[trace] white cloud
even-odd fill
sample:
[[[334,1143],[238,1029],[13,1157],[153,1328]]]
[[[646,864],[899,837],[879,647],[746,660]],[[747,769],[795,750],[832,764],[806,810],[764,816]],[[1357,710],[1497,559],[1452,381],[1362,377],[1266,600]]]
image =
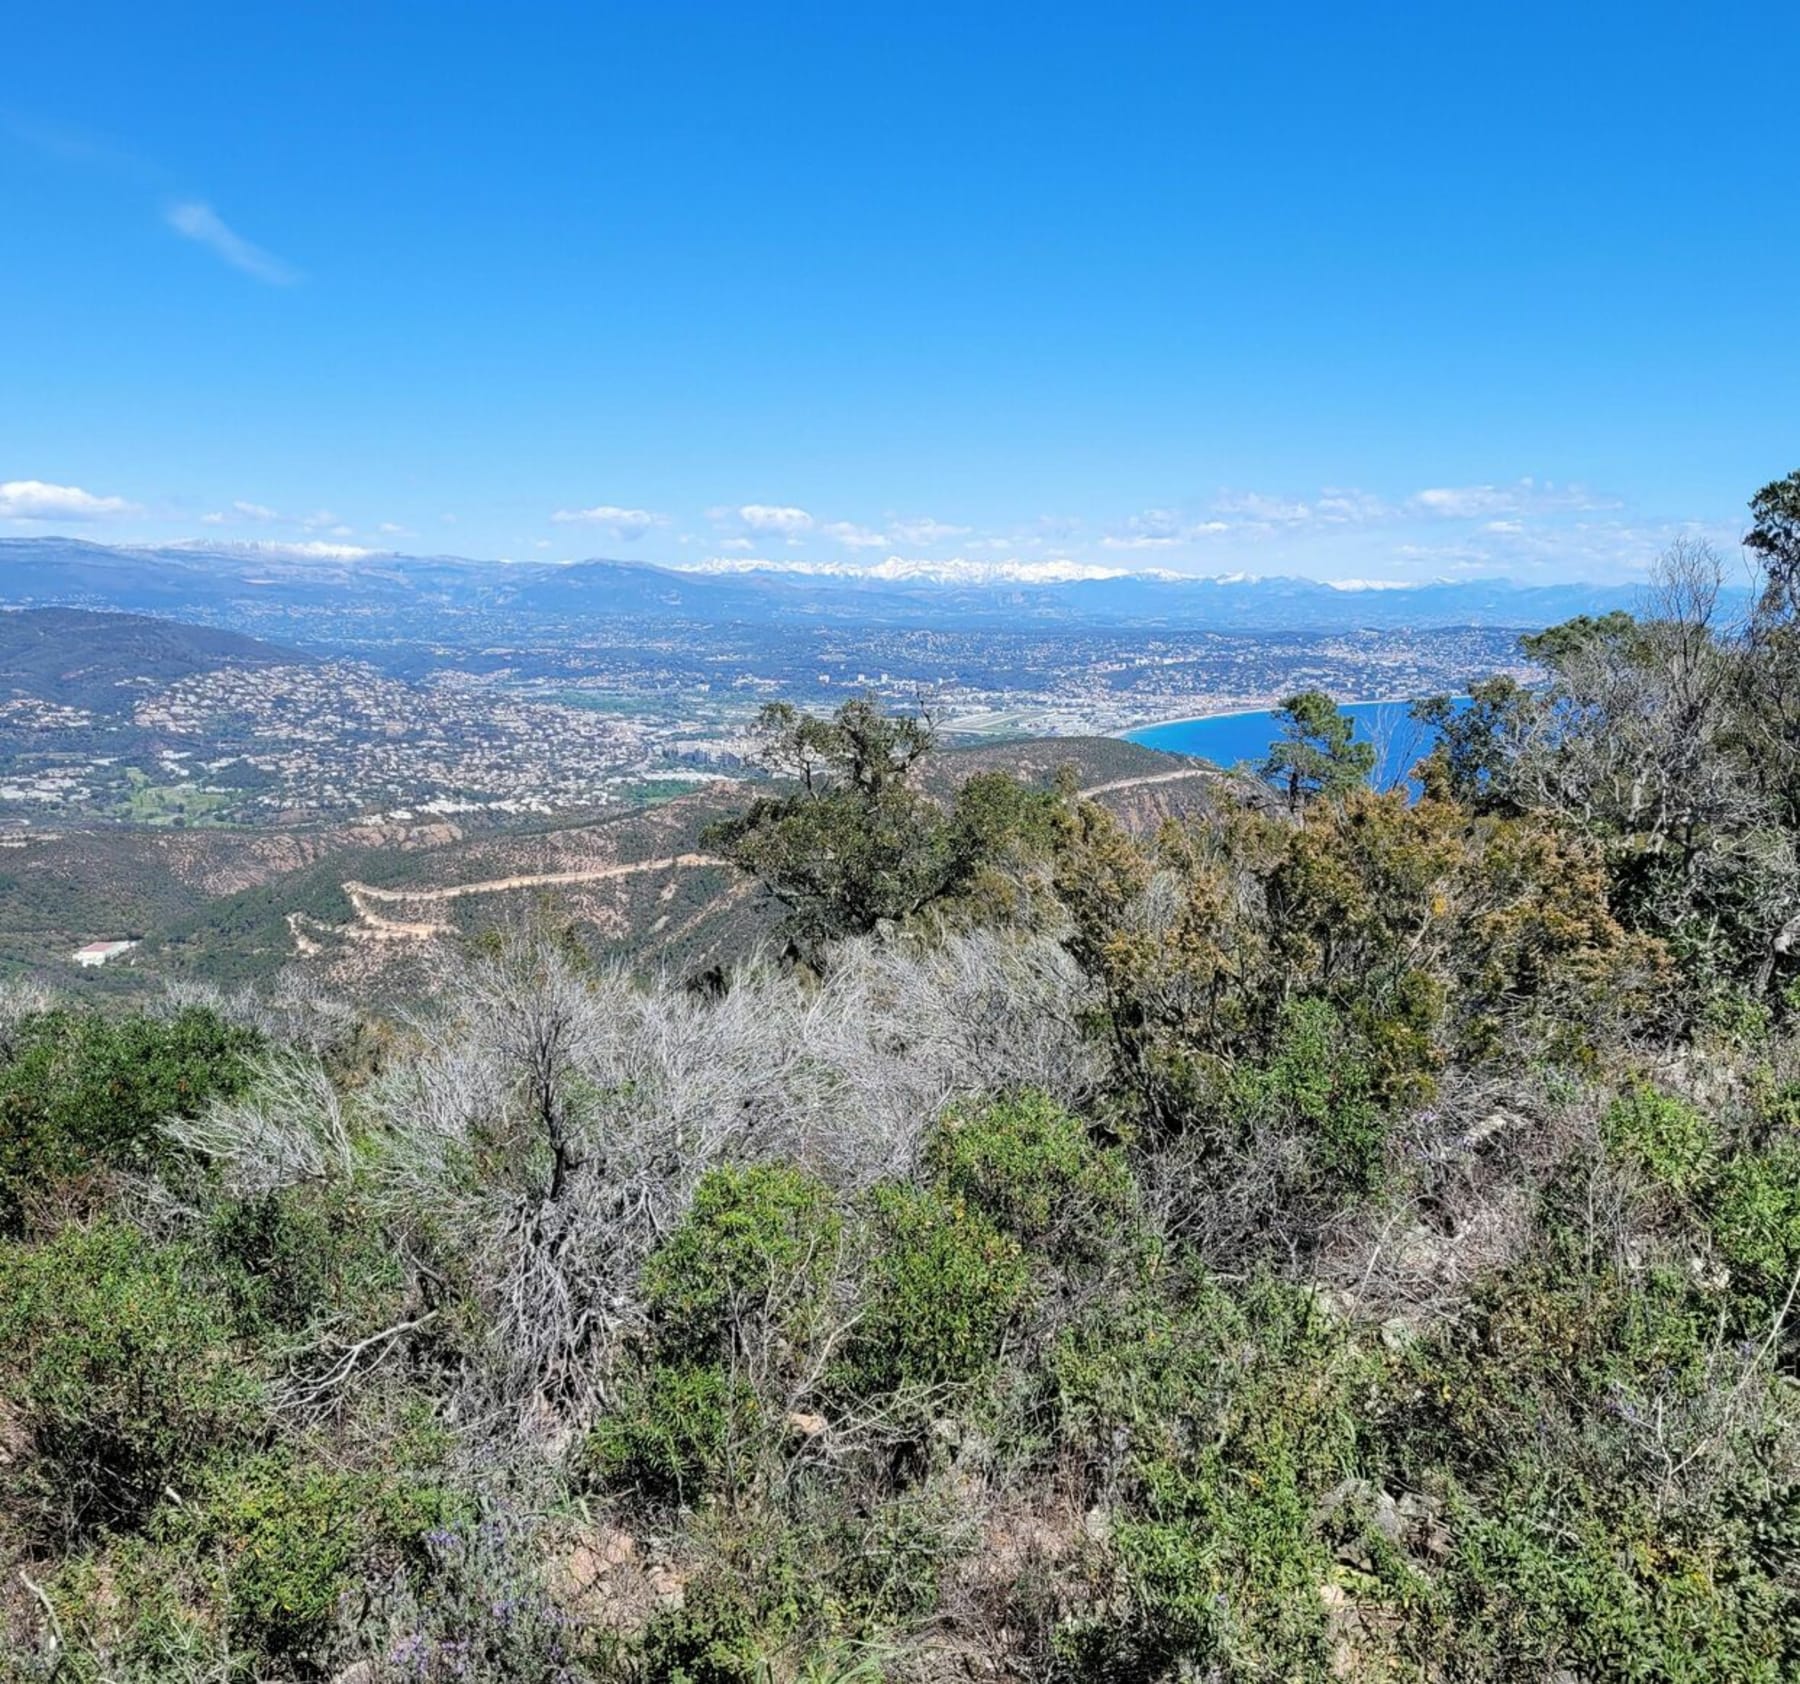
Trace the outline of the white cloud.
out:
[[[38,521],[103,519],[136,511],[136,506],[122,497],[97,495],[79,487],[54,484],[35,480],[0,481],[0,518]]]
[[[1259,492],[1226,492],[1214,501],[1214,513],[1234,517],[1250,528],[1263,530],[1364,525],[1391,519],[1396,512],[1382,497],[1354,488],[1325,487],[1310,501]],[[1209,529],[1224,530],[1222,522]]]
[[[1231,523],[1221,520],[1190,521],[1171,509],[1151,509],[1129,518],[1123,529],[1105,534],[1100,540],[1101,547],[1109,550],[1136,551],[1174,548],[1230,530]]]
[[[943,522],[930,517],[918,517],[890,522],[890,530],[902,542],[916,546],[927,546],[952,541],[969,536],[972,529],[966,526]]]
[[[278,511],[265,505],[243,500],[234,500],[226,511],[216,511],[203,515],[201,519],[203,524],[215,526],[242,522],[273,523],[280,522],[283,518]]]
[[[749,531],[792,537],[812,529],[815,523],[813,516],[807,511],[799,507],[752,504],[739,507],[734,513]]]
[[[766,572],[846,579],[967,585],[1045,584],[1127,577],[1124,569],[1060,558],[1052,560],[1022,560],[1015,557],[993,561],[962,558],[910,558],[893,555],[878,563],[839,562],[781,558],[716,556],[680,566],[679,571],[740,574]],[[1175,577],[1161,572],[1130,576]]]
[[[838,521],[825,524],[818,529],[824,535],[847,547],[854,548],[885,548],[890,541],[886,534],[847,521]]]
[[[1351,488],[1326,488],[1319,493],[1315,506],[1318,517],[1323,521],[1334,524],[1373,522],[1390,518],[1393,512],[1384,499],[1371,493]]]
[[[413,530],[402,524],[390,521],[379,522],[376,530],[382,535],[391,536],[414,536]]]
[[[1619,510],[1618,500],[1594,495],[1584,487],[1525,477],[1510,485],[1482,484],[1469,486],[1429,488],[1416,493],[1411,500],[1415,509],[1435,516],[1466,519],[1554,512],[1598,512]]]
[[[1307,503],[1259,493],[1228,493],[1215,500],[1214,509],[1219,514],[1240,516],[1249,521],[1263,525],[1300,525],[1313,519],[1314,511]]]
[[[316,540],[289,542],[266,540],[240,540],[227,542],[202,541],[171,545],[173,549],[196,548],[254,558],[301,560],[356,560],[381,553],[364,547]]]
[[[598,505],[587,509],[566,509],[555,511],[550,518],[554,523],[591,525],[600,528],[619,541],[630,542],[641,539],[653,528],[667,524],[667,517],[652,511],[609,505]]]
[[[1488,485],[1430,488],[1417,492],[1411,501],[1420,509],[1431,514],[1448,518],[1473,518],[1510,512],[1518,507],[1518,496],[1512,489]]]
[[[169,206],[164,214],[167,225],[182,236],[207,248],[229,265],[267,284],[283,286],[296,284],[302,278],[290,265],[236,233],[204,201],[180,201]]]

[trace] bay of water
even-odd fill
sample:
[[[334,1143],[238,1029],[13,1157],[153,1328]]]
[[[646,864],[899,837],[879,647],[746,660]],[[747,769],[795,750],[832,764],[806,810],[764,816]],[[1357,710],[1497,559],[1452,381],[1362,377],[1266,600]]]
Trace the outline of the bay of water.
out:
[[[1126,733],[1127,739],[1151,748],[1202,758],[1226,768],[1247,761],[1260,764],[1281,732],[1273,710],[1224,714],[1159,724]],[[1374,743],[1378,757],[1372,781],[1379,790],[1408,783],[1411,768],[1434,747],[1437,732],[1409,718],[1409,700],[1352,704],[1340,709],[1354,720],[1356,738]]]

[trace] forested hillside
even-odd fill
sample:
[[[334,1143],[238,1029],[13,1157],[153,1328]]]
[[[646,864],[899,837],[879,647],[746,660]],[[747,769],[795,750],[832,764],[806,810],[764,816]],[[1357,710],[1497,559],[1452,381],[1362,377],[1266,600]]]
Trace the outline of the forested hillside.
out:
[[[311,663],[311,655],[228,631],[131,614],[93,612],[77,608],[57,607],[0,611],[0,696],[24,695],[101,714],[129,714],[132,704],[150,687],[218,668]]]
[[[257,993],[176,996],[155,1010],[95,1015],[15,990],[0,1017],[0,1679],[25,1680],[609,1680],[701,1684],[898,1680],[1792,1680],[1800,1663],[1800,473],[1753,499],[1754,608],[1728,621],[1720,558],[1695,545],[1664,557],[1651,611],[1572,620],[1527,640],[1546,683],[1475,682],[1468,708],[1424,704],[1442,733],[1415,800],[1366,788],[1366,759],[1326,697],[1293,697],[1261,780],[1140,838],[1068,780],[934,779],[931,726],[851,702],[830,719],[766,710],[765,757],[782,781],[700,840],[768,895],[781,932],[759,958],[682,981],[612,967],[553,919],[449,946],[428,1010],[382,1018],[291,976]]]

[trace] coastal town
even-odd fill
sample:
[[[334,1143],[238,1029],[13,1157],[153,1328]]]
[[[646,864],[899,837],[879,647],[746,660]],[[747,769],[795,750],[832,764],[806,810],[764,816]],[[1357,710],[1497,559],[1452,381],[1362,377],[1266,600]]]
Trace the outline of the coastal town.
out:
[[[950,741],[1121,734],[1164,720],[1268,706],[1294,690],[1318,687],[1343,699],[1407,698],[1459,689],[1481,672],[1522,669],[1509,632],[1472,628],[1416,632],[1277,633],[965,632],[883,627],[730,632],[677,625],[597,634],[593,627],[563,627],[525,653],[501,645],[421,650],[399,639],[343,657],[204,667],[164,681],[126,665],[108,687],[72,697],[20,689],[0,698],[0,823],[83,817],[153,825],[289,825],[354,818],[472,817],[501,822],[641,806],[741,769],[751,753],[756,710],[774,698],[827,710],[849,695],[869,694],[896,708],[928,707]]]

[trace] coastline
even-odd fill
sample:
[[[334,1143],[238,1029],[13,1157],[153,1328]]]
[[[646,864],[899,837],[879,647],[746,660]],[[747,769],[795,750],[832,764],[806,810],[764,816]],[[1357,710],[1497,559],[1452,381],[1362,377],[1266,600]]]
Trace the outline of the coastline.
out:
[[[1135,740],[1138,734],[1177,726],[1211,722],[1226,719],[1255,717],[1275,712],[1281,706],[1279,701],[1263,707],[1233,708],[1215,712],[1154,721],[1113,734],[1119,740]],[[1413,696],[1355,698],[1337,703],[1340,708],[1369,707],[1387,705],[1409,705],[1424,698]],[[1468,699],[1468,692],[1457,692],[1450,695],[1449,699],[1455,701]]]

